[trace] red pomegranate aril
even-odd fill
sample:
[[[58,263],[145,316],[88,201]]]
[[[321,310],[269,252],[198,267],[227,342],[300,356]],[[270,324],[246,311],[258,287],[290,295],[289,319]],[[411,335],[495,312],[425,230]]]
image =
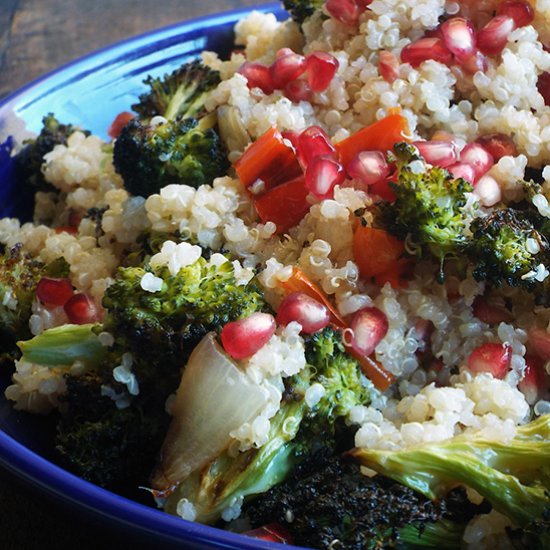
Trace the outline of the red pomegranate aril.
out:
[[[314,51],[306,57],[306,72],[307,80],[311,90],[314,92],[323,92],[329,85],[335,75],[339,65],[337,59],[333,56],[325,52],[319,51]]]
[[[474,373],[490,373],[494,378],[503,379],[508,372],[510,366],[512,354],[512,350],[511,346],[507,344],[491,343],[487,343],[479,346],[472,351],[468,359],[468,367]]]
[[[357,180],[366,186],[374,185],[378,182],[383,181],[391,172],[391,167],[387,162],[384,154],[379,151],[362,151],[355,156],[347,166],[347,172],[350,178]]]
[[[306,60],[304,56],[294,53],[292,53],[284,56],[278,57],[270,67],[270,74],[273,84],[276,89],[283,89],[287,83],[299,77],[305,72],[306,64]]]
[[[391,84],[398,78],[399,70],[399,61],[396,56],[392,53],[385,50],[379,52],[378,70],[380,74],[384,80]]]
[[[445,45],[450,52],[455,55],[458,60],[464,59],[474,53],[476,44],[475,37],[475,31],[472,24],[468,19],[461,17],[452,17],[444,22],[441,26],[441,33]]]
[[[490,20],[477,34],[477,44],[480,51],[487,55],[497,55],[501,53],[507,43],[509,35],[515,28],[515,24],[514,19],[507,15],[497,15]]]
[[[261,540],[283,544],[292,544],[293,540],[290,534],[284,527],[279,524],[273,523],[242,533],[247,536]]]
[[[283,48],[280,48],[276,53],[276,59],[289,55],[296,53],[290,48],[286,47]]]
[[[274,317],[268,313],[256,312],[246,318],[228,323],[224,326],[221,332],[221,339],[224,350],[232,357],[236,359],[243,359],[251,356],[261,349],[269,340],[273,335],[276,329],[276,325]]]
[[[539,92],[542,96],[544,100],[546,106],[550,106],[550,72],[544,72],[539,75],[537,82],[537,88]]]
[[[530,4],[526,2],[515,0],[506,0],[498,3],[496,11],[497,15],[505,15],[511,17],[514,21],[517,28],[525,26],[531,23],[534,19],[534,11]]]
[[[351,344],[352,349],[358,353],[365,356],[372,354],[378,344],[386,335],[389,327],[386,315],[380,309],[373,307],[367,307],[355,313],[350,323],[350,327],[352,331]]]
[[[530,345],[532,349],[539,357],[545,361],[550,361],[550,334],[544,329],[535,327],[528,331],[528,340]]]
[[[84,324],[96,322],[101,319],[101,314],[99,309],[93,299],[83,293],[76,293],[64,305],[64,310],[70,322],[74,324]]]
[[[475,50],[472,54],[460,59],[460,66],[466,73],[470,74],[474,74],[479,71],[486,72],[488,68],[488,60],[486,56],[479,50]]]
[[[323,129],[318,126],[310,126],[301,132],[298,138],[296,151],[299,160],[303,168],[306,168],[313,159],[319,156],[336,156],[335,149],[328,136]]]
[[[276,319],[278,324],[286,326],[293,321],[298,322],[302,327],[302,332],[312,334],[328,326],[330,319],[330,313],[326,306],[303,292],[295,292],[290,294],[283,300],[279,306]]]
[[[417,67],[426,60],[433,60],[445,64],[450,64],[452,60],[452,54],[445,45],[442,39],[437,37],[424,37],[404,47],[401,53],[401,62],[408,63],[413,67]]]
[[[110,137],[114,139],[118,138],[123,127],[131,120],[136,116],[135,114],[127,111],[123,111],[117,115],[109,127],[107,132]]]
[[[270,68],[267,66],[260,63],[250,62],[245,62],[240,68],[238,72],[246,77],[248,88],[252,89],[257,88],[261,89],[267,95],[272,93],[275,88],[271,77]]]
[[[461,178],[473,184],[475,180],[475,170],[473,166],[467,163],[460,162],[447,167],[447,170],[451,173],[454,178]]]
[[[475,178],[477,179],[487,172],[494,164],[494,160],[491,154],[480,144],[476,142],[474,142],[465,146],[460,153],[460,162],[467,163],[473,167],[475,172]]]
[[[483,296],[477,296],[472,305],[472,311],[475,317],[481,321],[490,325],[495,325],[504,322],[510,322],[512,319],[512,314],[507,308],[499,304],[494,304],[487,298]]]
[[[548,389],[548,378],[544,368],[544,361],[536,356],[527,354],[525,358],[526,365],[523,374],[523,379],[518,383],[518,388],[524,395],[526,400],[530,405],[534,405],[538,400],[546,396]]]
[[[311,90],[308,83],[306,79],[296,79],[288,82],[284,88],[284,95],[294,103],[298,103],[301,101],[309,101],[311,97]]]
[[[481,205],[485,207],[491,207],[502,201],[502,191],[498,182],[489,174],[485,174],[474,183],[474,193],[478,198]]]
[[[494,162],[498,162],[503,156],[517,156],[518,152],[513,139],[508,135],[500,133],[491,133],[479,137],[476,142],[483,146],[486,151],[493,157]]]
[[[345,25],[353,25],[357,22],[360,12],[359,7],[354,0],[327,0],[325,5],[326,9],[330,15]]]
[[[457,163],[458,159],[458,155],[456,147],[454,143],[449,141],[435,141],[417,141],[412,143],[418,150],[421,156],[430,164],[444,168]]]
[[[288,140],[294,149],[296,151],[300,133],[296,131],[290,130],[286,130],[281,132],[283,139]]]
[[[305,173],[305,186],[314,196],[321,200],[328,199],[333,197],[334,186],[342,184],[345,179],[345,172],[341,164],[333,158],[328,156],[317,156],[309,164]]]
[[[36,290],[36,296],[42,303],[57,306],[62,306],[73,296],[73,288],[69,279],[65,278],[56,278],[42,277],[38,283]]]

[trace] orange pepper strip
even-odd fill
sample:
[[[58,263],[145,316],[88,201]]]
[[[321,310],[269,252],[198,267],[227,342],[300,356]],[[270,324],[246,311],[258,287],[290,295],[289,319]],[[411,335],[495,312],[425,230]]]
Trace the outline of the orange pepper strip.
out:
[[[399,114],[392,114],[356,132],[347,138],[339,142],[335,146],[342,164],[345,168],[349,163],[359,152],[370,150],[385,152],[392,150],[395,144],[404,141],[410,141],[410,132],[406,118]]]
[[[286,281],[280,283],[281,288],[288,294],[295,292],[302,292],[322,303],[326,306],[330,313],[332,324],[341,329],[345,329],[349,326],[342,318],[323,291],[314,283],[298,268],[294,268],[291,277]],[[363,372],[373,383],[379,390],[384,391],[393,383],[394,377],[389,373],[376,361],[369,357],[363,356],[350,347],[346,346],[347,351],[357,360]]]

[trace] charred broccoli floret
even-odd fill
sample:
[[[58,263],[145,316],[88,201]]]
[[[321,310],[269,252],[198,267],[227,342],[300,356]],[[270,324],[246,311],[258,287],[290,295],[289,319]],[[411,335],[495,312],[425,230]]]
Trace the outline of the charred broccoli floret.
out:
[[[443,497],[452,488],[461,484],[471,487],[490,502],[494,509],[507,516],[517,525],[521,527],[543,518],[550,505],[550,494],[548,490],[548,481],[550,473],[550,415],[544,415],[518,428],[515,437],[509,442],[491,440],[481,437],[456,436],[452,440],[422,445],[395,451],[358,448],[352,452],[364,465],[413,489],[434,500]]]
[[[21,184],[28,186],[34,191],[55,191],[54,187],[46,181],[41,170],[45,155],[54,149],[56,145],[61,144],[66,145],[68,137],[73,133],[80,129],[70,124],[61,124],[51,112],[44,117],[42,122],[43,126],[39,134],[36,138],[27,140],[26,145],[15,157],[15,162],[18,179]],[[86,136],[90,133],[85,131]]]
[[[294,21],[301,25],[307,18],[312,16],[316,11],[320,10],[324,4],[324,0],[283,0],[283,4],[286,11],[288,11]]]
[[[472,237],[468,252],[474,266],[473,274],[476,279],[497,286],[505,282],[512,286],[523,286],[529,288],[533,287],[537,279],[538,267],[548,256],[548,243],[545,237],[539,232],[522,212],[509,208],[495,210],[486,217],[475,218],[471,224]]]
[[[466,203],[466,193],[473,190],[472,185],[460,178],[453,178],[450,173],[439,167],[430,167],[426,165],[413,146],[406,143],[400,143],[394,146],[394,156],[397,169],[396,182],[390,184],[395,196],[394,203],[381,203],[376,221],[401,240],[409,240],[411,245],[418,249],[419,254],[430,253],[442,262],[448,256],[455,256],[465,249],[468,243],[465,217],[462,210]]]
[[[165,510],[176,514],[178,503],[183,497],[195,507],[197,522],[214,523],[221,517],[228,519],[227,510],[251,496],[263,493],[285,479],[294,466],[316,451],[318,447],[332,447],[336,437],[336,427],[338,420],[346,416],[355,405],[368,405],[374,392],[373,385],[363,376],[357,361],[345,352],[339,332],[330,329],[326,329],[306,341],[306,365],[298,374],[285,379],[285,389],[278,412],[271,420],[266,443],[258,448],[254,448],[236,454],[229,449],[225,449],[202,467],[183,476],[178,480],[169,479],[169,484],[175,481],[180,484],[167,500]],[[306,393],[315,383],[323,396],[316,405],[308,404],[305,399]],[[162,464],[162,472],[173,471],[172,464]],[[185,472],[186,464],[178,464],[179,472]],[[180,423],[175,415],[173,422]]]
[[[466,523],[474,512],[463,491],[456,491],[450,499],[435,503],[418,493],[381,476],[369,477],[362,474],[358,465],[348,460],[337,457],[327,459],[323,456],[313,455],[312,459],[297,467],[288,480],[251,502],[246,512],[254,528],[273,522],[281,524],[288,529],[297,545],[323,549],[364,550],[404,546],[446,549],[458,549]]]
[[[217,133],[211,125],[214,121],[210,116],[198,120],[194,118],[176,119],[155,125],[144,124],[136,118],[130,121],[122,130],[115,144],[114,151],[114,166],[123,178],[125,187],[132,194],[146,197],[159,192],[162,187],[172,183],[185,184],[195,188],[212,182],[214,178],[224,174],[229,166],[225,151]]]
[[[6,248],[0,256],[0,340],[3,350],[11,349],[17,339],[23,339],[30,336],[30,331],[28,325],[37,284],[43,276],[56,277],[67,277],[70,268],[63,258],[47,264],[36,260],[22,251],[22,247],[20,244],[10,248]]]

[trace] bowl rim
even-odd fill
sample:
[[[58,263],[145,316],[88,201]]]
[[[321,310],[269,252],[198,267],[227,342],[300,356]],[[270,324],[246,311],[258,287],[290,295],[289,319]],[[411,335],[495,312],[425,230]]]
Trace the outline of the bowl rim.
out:
[[[93,484],[60,467],[24,445],[3,431],[0,425],[0,466],[24,482],[31,485],[47,495],[72,506],[97,519],[108,521],[112,527],[131,529],[133,533],[159,537],[159,542],[180,543],[200,543],[206,545],[216,545],[221,548],[240,548],[250,550],[275,550],[281,548],[294,549],[299,547],[254,539],[206,525],[191,522],[132,500]],[[271,2],[225,11],[182,21],[145,32],[107,45],[68,62],[34,79],[0,99],[0,120],[4,111],[15,107],[23,100],[27,102],[35,100],[43,86],[52,85],[59,79],[66,79],[86,71],[98,70],[101,58],[107,55],[110,61],[128,55],[130,51],[138,52],[146,46],[195,31],[234,22],[253,11],[270,12],[280,15],[284,13],[279,2]]]

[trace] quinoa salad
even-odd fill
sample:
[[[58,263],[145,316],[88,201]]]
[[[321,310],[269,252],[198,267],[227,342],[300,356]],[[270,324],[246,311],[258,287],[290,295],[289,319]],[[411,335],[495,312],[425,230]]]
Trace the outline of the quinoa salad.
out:
[[[437,0],[284,0],[289,18],[279,22],[274,14],[253,11],[235,25],[234,47],[228,59],[208,50],[168,75],[147,78],[136,102],[112,121],[107,142],[80,127],[78,120],[57,120],[54,113],[44,113],[42,132],[13,151],[19,184],[34,193],[34,220],[0,219],[0,366],[12,376],[4,395],[16,410],[54,417],[56,462],[85,479],[121,494],[139,494],[142,501],[183,518],[270,541],[321,549],[412,548],[550,548],[550,3],[546,0],[465,1]]]

